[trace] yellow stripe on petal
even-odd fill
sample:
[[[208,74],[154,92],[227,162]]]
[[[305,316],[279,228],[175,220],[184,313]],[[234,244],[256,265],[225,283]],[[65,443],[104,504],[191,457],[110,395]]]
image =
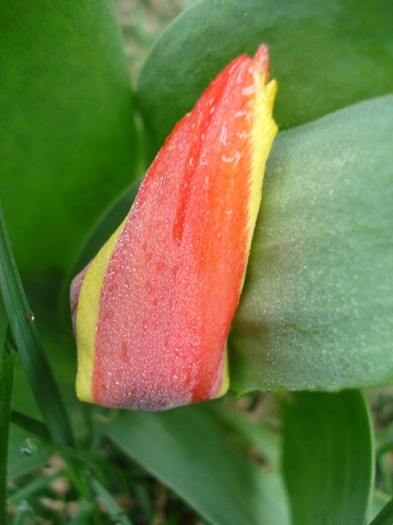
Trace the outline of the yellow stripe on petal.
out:
[[[93,261],[86,274],[81,288],[78,305],[76,321],[77,331],[78,365],[76,384],[77,395],[80,400],[93,403],[95,402],[92,392],[92,379],[95,355],[95,342],[96,326],[98,321],[101,290],[107,268],[113,251],[127,219],[127,217],[102,248]]]
[[[253,145],[252,160],[251,187],[250,195],[248,228],[251,233],[249,240],[249,245],[248,249],[250,249],[251,241],[261,202],[262,186],[266,162],[275,136],[277,132],[278,128],[272,117],[272,111],[275,97],[277,90],[277,82],[273,80],[259,89],[255,101],[255,110],[256,118],[252,134],[251,141]],[[260,82],[263,80],[259,74]]]
[[[250,179],[250,195],[249,210],[248,229],[247,260],[248,260],[254,230],[260,207],[262,195],[262,186],[266,162],[275,136],[277,134],[278,128],[272,116],[272,112],[277,89],[277,83],[274,79],[267,84],[264,84],[265,76],[256,72],[258,87],[257,94],[254,105],[256,118],[254,124],[251,139],[252,149],[252,163]],[[243,287],[246,273],[245,271],[241,285],[241,290]]]
[[[227,347],[226,345],[224,356],[224,362],[223,371],[222,384],[220,390],[217,395],[216,397],[218,398],[224,396],[227,392],[229,388],[230,382],[229,370],[228,353]]]

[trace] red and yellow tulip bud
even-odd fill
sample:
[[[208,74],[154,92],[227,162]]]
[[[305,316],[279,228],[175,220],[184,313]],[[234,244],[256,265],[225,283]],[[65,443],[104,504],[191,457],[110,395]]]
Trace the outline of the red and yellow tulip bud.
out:
[[[128,216],[86,269],[74,279],[71,290],[71,299],[78,351],[77,395],[82,400],[105,406],[157,411],[219,397],[225,393],[229,383],[225,344],[243,284],[252,236],[260,204],[264,168],[277,128],[271,114],[276,90],[275,80],[269,82],[269,58],[266,46],[261,46],[253,59],[242,55],[229,64],[206,89],[192,110],[176,126],[148,171]]]

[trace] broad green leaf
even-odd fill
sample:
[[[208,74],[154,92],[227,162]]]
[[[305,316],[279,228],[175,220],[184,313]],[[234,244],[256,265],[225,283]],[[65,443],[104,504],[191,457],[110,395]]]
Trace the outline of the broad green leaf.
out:
[[[202,0],[184,12],[162,33],[143,68],[138,87],[138,96],[154,145],[154,154],[176,123],[191,108],[212,79],[237,55],[244,53],[254,54],[259,44],[268,43],[270,51],[272,76],[277,79],[279,88],[274,112],[280,129],[296,126],[358,101],[393,91],[393,3],[389,0],[327,0],[323,2],[311,2],[307,0],[242,0],[226,0],[222,2]]]
[[[120,412],[116,418],[103,427],[103,431],[123,451],[166,485],[172,489],[210,523],[221,525],[257,524],[284,525],[289,524],[287,505],[281,479],[277,473],[261,471],[239,456],[229,448],[224,434],[214,419],[200,406],[192,406],[173,410],[159,414],[136,412]]]
[[[393,382],[392,340],[393,330],[393,146],[393,94],[351,106],[311,123],[280,133],[275,141],[269,161],[263,191],[262,204],[254,236],[244,291],[234,320],[230,348],[230,370],[233,389],[239,393],[256,390],[335,390],[344,388],[382,386]]]
[[[22,275],[36,275],[49,267],[64,271],[69,270],[86,235],[102,211],[132,181],[135,161],[135,137],[132,93],[127,65],[115,9],[111,0],[99,0],[89,3],[72,0],[32,1],[16,0],[0,4],[0,63],[1,79],[0,102],[0,192],[16,258]]]
[[[367,407],[360,391],[345,391],[340,393],[294,393],[284,405],[283,416],[283,469],[291,505],[292,525],[361,525],[365,523],[370,500],[373,477],[373,439]]]

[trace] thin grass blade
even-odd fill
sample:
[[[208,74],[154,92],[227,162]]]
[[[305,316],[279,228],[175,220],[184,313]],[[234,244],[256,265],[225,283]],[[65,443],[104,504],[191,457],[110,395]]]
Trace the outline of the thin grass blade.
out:
[[[7,467],[10,417],[11,411],[11,404],[15,363],[15,351],[10,343],[10,333],[8,333],[0,363],[0,523],[8,523],[7,500],[8,491],[7,488]]]
[[[48,429],[46,425],[40,421],[36,419],[21,413],[13,410],[11,414],[11,420],[14,424],[35,435],[45,440],[50,440],[50,434]]]
[[[17,269],[7,232],[1,208],[0,209],[0,284],[4,302],[11,330],[27,376],[31,386],[39,408],[53,440],[58,444],[69,445],[73,443],[72,429],[57,386],[48,362],[43,351],[34,320],[34,316],[29,307]]]

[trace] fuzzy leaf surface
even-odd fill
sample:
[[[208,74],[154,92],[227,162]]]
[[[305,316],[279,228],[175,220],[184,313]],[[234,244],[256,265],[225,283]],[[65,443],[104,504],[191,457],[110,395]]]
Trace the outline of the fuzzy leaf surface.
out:
[[[239,393],[257,390],[332,390],[381,386],[393,383],[392,339],[393,329],[393,205],[393,94],[351,106],[311,123],[278,134],[269,159],[263,190],[262,204],[254,236],[245,285],[232,328],[230,343],[230,374],[234,390]]]

